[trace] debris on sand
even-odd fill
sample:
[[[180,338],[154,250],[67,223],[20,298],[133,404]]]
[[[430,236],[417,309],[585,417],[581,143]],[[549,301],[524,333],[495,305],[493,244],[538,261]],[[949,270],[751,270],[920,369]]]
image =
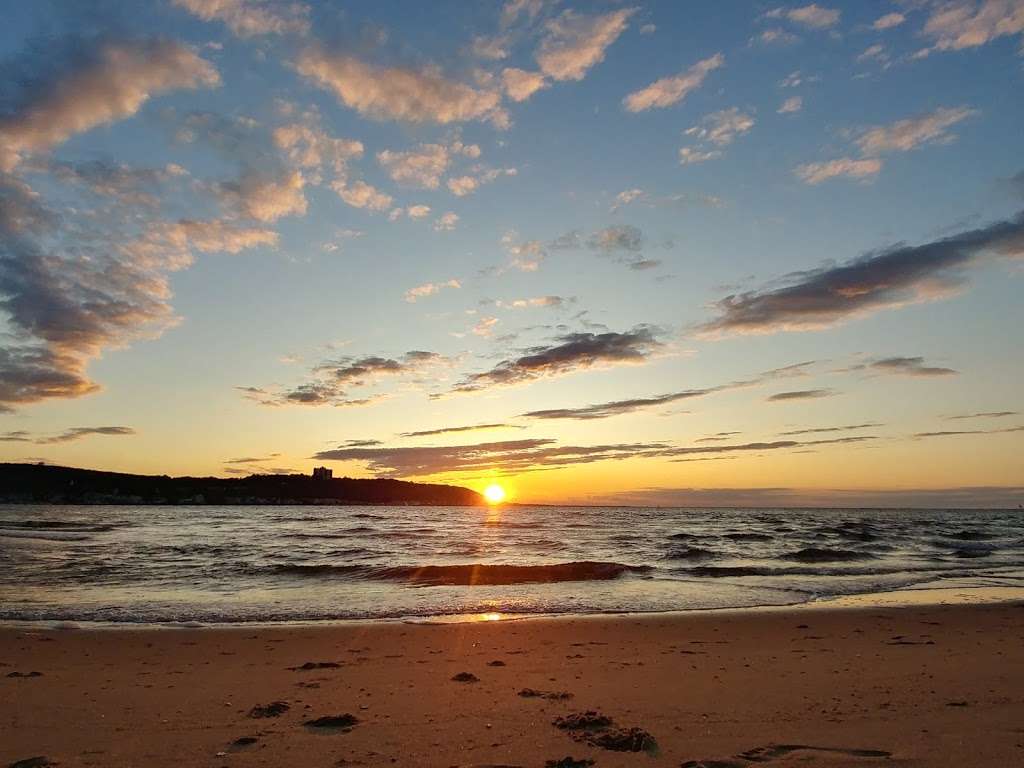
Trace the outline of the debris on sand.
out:
[[[557,692],[543,691],[530,688],[524,688],[518,692],[518,696],[526,698],[541,698],[549,700],[567,700],[573,698],[573,694],[568,692],[558,691]]]
[[[340,715],[326,716],[307,721],[303,724],[308,728],[321,729],[336,729],[346,731],[346,732],[359,723],[358,718],[348,713]]]
[[[288,711],[291,707],[287,702],[281,701],[275,701],[267,705],[259,705],[252,708],[249,713],[249,718],[264,718],[277,717]]]
[[[657,743],[653,736],[640,727],[621,728],[616,726],[611,718],[598,712],[590,710],[585,712],[556,717],[552,722],[555,727],[568,732],[576,740],[593,746],[612,751],[629,752],[647,752],[652,753],[657,750]]]
[[[319,662],[308,661],[300,665],[287,668],[291,671],[306,671],[318,669],[339,668],[343,665],[338,662],[323,661]]]
[[[609,728],[613,722],[611,718],[591,710],[585,712],[556,717],[553,721],[553,725],[561,730],[576,731],[588,731]]]

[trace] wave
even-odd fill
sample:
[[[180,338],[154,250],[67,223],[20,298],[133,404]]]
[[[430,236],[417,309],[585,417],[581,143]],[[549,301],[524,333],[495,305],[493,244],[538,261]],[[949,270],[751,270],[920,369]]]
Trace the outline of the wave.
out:
[[[105,532],[114,530],[116,526],[108,524],[99,525],[85,521],[60,521],[38,520],[0,520],[0,529],[41,530],[65,531],[81,533]]]
[[[669,550],[664,556],[665,559],[684,560],[701,560],[712,559],[719,556],[717,552],[700,547],[685,547],[685,548]]]
[[[375,580],[402,582],[417,586],[486,586],[579,581],[602,581],[615,579],[628,574],[646,574],[654,569],[649,566],[637,566],[612,562],[590,561],[577,561],[544,565],[527,565],[479,564],[376,567],[353,565],[290,565],[276,566],[272,570],[280,574],[318,576],[344,576]]]
[[[11,538],[56,541],[85,541],[92,537],[87,533],[72,531],[40,531],[21,529],[8,530],[0,529],[0,538]]]
[[[782,556],[779,558],[796,562],[809,563],[842,562],[870,559],[874,559],[874,555],[868,552],[840,549],[808,547]]]
[[[746,533],[739,532],[724,534],[724,537],[735,541],[756,542],[765,542],[772,541],[774,537],[768,534],[756,533]]]

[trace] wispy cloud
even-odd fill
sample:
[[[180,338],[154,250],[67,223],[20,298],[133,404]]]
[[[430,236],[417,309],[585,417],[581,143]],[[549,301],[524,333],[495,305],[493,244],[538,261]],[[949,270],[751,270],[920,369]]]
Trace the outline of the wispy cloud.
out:
[[[46,436],[42,435],[35,435],[27,431],[21,430],[4,433],[0,433],[0,442],[30,442],[36,444],[60,444],[74,442],[90,436],[132,436],[137,433],[133,428],[121,426],[101,426],[99,427],[80,427],[70,428],[58,434]]]
[[[1024,255],[1021,244],[1024,237],[1024,214],[1011,219],[916,246],[900,245],[841,264],[796,274],[784,287],[769,287],[723,298],[717,304],[719,316],[700,327],[699,332],[704,335],[767,333],[821,329],[883,310],[946,297],[962,289],[966,281],[963,271],[977,267],[988,255],[1017,258]]]
[[[844,157],[827,161],[806,163],[794,168],[794,174],[807,184],[814,185],[833,178],[846,177],[864,181],[874,179],[883,167],[882,155],[897,152],[908,152],[931,144],[949,144],[957,138],[949,129],[958,123],[977,114],[976,110],[964,106],[958,107],[942,107],[930,113],[900,120],[888,125],[871,126],[852,131],[853,142],[860,152],[860,158]]]
[[[636,9],[624,8],[604,14],[587,15],[569,9],[545,23],[543,37],[536,53],[536,59],[541,71],[550,78],[561,81],[581,81],[592,67],[604,60],[606,49],[616,41],[628,25],[628,21]]]
[[[813,399],[817,399],[834,396],[836,392],[830,389],[814,389],[810,390],[805,390],[785,391],[772,394],[766,398],[766,402],[784,402]]]
[[[442,282],[435,282],[423,284],[407,290],[404,295],[404,301],[412,303],[422,298],[434,295],[446,288],[450,288],[457,289],[462,287],[460,281],[456,279],[452,279]]]
[[[1019,415],[1018,411],[996,411],[994,412],[980,412],[947,416],[945,420],[964,420],[982,418],[1005,418]]]
[[[520,415],[524,418],[554,420],[566,419],[583,420],[596,420],[667,405],[678,402],[732,390],[756,386],[784,378],[798,377],[806,374],[807,369],[814,365],[814,361],[808,361],[764,372],[752,378],[704,388],[684,390],[652,396],[631,398],[600,403],[580,407],[534,410]],[[739,434],[735,432],[723,432],[714,437],[726,437]]]
[[[457,393],[477,392],[495,387],[523,384],[544,378],[560,376],[595,367],[611,365],[644,363],[665,345],[658,339],[659,331],[651,326],[638,326],[630,331],[598,333],[580,332],[567,334],[556,338],[554,344],[529,348],[522,355],[504,360],[488,371],[468,375],[450,391]]]
[[[678,75],[662,78],[641,89],[631,93],[623,99],[623,105],[628,111],[636,113],[654,108],[662,108],[671,106],[683,100],[687,95],[701,86],[710,72],[724,66],[725,58],[720,52],[710,57],[700,61]]]
[[[499,128],[507,127],[509,118],[501,106],[501,95],[497,90],[477,87],[449,79],[435,67],[416,69],[373,65],[344,52],[330,50],[318,45],[311,45],[301,50],[295,61],[295,69],[299,74],[333,94],[345,105],[372,119],[419,123],[452,124],[469,121],[487,121]]]
[[[398,433],[400,437],[412,438],[416,437],[433,436],[444,434],[472,432],[475,431],[486,431],[502,429],[525,429],[526,426],[503,423],[487,423],[471,425],[445,427],[427,430]]]
[[[234,35],[244,38],[261,35],[294,33],[303,35],[309,31],[309,7],[303,3],[291,1],[273,4],[254,0],[172,0],[174,5],[191,13],[202,20],[223,22]]]
[[[11,171],[25,155],[50,150],[75,134],[134,115],[153,96],[173,90],[213,87],[221,82],[216,68],[185,45],[168,40],[107,40],[103,41],[67,41],[64,45],[75,50],[46,81],[25,85],[25,93],[15,94],[12,109],[0,112],[0,171]]]
[[[303,405],[308,406],[357,407],[373,404],[384,399],[388,396],[380,393],[359,397],[349,397],[350,389],[366,387],[386,379],[418,380],[435,369],[447,368],[451,361],[438,353],[414,350],[395,358],[379,356],[346,357],[324,361],[311,368],[307,380],[288,388],[270,388],[247,386],[236,388],[248,399],[265,406]]]

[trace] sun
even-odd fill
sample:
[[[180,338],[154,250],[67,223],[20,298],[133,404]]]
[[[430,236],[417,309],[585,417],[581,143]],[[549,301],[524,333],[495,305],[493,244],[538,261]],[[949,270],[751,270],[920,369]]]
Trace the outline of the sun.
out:
[[[483,494],[489,504],[495,504],[501,503],[506,498],[506,491],[501,485],[495,484],[491,484],[484,489]]]

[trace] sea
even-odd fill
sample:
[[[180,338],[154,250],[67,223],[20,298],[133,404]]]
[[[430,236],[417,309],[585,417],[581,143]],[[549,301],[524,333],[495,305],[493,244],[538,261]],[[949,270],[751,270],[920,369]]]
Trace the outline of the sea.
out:
[[[525,506],[483,508],[327,506],[58,506],[0,505],[0,622],[25,622],[201,625],[383,619],[444,620],[478,617],[650,612],[790,605],[851,595],[942,587],[1024,587],[1024,510],[723,509]]]

